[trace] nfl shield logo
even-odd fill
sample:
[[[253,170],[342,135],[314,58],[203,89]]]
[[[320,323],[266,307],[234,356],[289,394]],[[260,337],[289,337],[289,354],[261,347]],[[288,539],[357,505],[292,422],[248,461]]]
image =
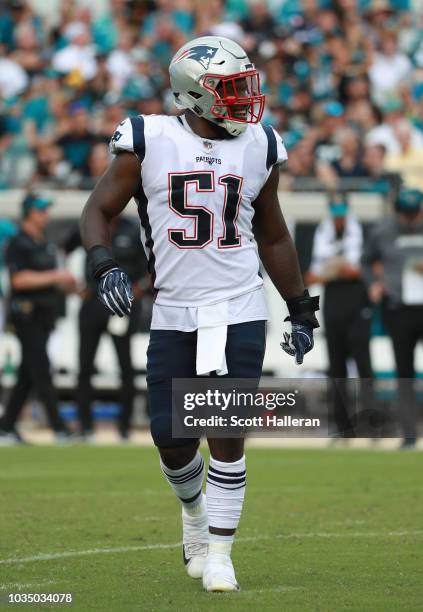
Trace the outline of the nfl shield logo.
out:
[[[211,141],[205,140],[204,142],[203,140],[203,145],[204,149],[208,151],[212,149],[213,145]]]

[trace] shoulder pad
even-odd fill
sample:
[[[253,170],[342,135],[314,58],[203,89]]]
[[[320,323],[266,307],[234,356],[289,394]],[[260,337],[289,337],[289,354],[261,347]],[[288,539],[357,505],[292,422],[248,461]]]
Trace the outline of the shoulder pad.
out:
[[[274,165],[276,164],[278,165],[284,163],[288,158],[287,152],[281,137],[274,128],[268,125],[261,124],[261,126],[267,139],[267,147],[266,166],[268,170]]]
[[[109,147],[111,153],[116,154],[123,151],[135,153],[141,162],[144,159],[145,151],[144,117],[141,115],[135,117],[127,118],[118,125],[110,140]]]

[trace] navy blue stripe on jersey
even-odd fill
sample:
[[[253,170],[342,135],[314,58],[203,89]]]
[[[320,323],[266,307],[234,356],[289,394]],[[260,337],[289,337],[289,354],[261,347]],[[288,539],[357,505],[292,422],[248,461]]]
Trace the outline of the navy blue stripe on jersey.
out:
[[[151,276],[153,290],[156,278],[155,266],[154,243],[152,236],[152,231],[148,215],[148,201],[142,186],[134,197],[137,204],[138,213],[140,218],[141,224],[144,230],[146,239],[145,244],[148,250],[146,254],[148,259],[147,268]]]
[[[182,120],[180,116],[177,116],[177,119],[182,126],[184,125]]]
[[[268,170],[276,163],[277,159],[277,143],[275,134],[273,130],[270,126],[262,124],[263,129],[267,137],[268,142],[268,146],[266,162],[266,167]]]
[[[144,119],[141,115],[134,117],[130,118],[133,134],[133,149],[139,160],[141,163],[144,159],[145,155],[145,144],[144,123]]]

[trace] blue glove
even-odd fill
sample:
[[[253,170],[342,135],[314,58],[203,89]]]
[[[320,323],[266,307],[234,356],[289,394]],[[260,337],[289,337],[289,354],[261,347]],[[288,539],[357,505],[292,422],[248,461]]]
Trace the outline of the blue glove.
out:
[[[295,361],[299,365],[303,363],[304,355],[312,349],[314,345],[313,332],[313,328],[305,323],[292,322],[292,331],[291,335],[288,333],[284,333],[284,341],[279,344],[287,354],[295,357]]]
[[[118,268],[113,268],[105,273],[97,279],[97,295],[101,301],[112,314],[117,314],[120,318],[125,315],[129,315],[134,297],[129,279],[125,272]]]

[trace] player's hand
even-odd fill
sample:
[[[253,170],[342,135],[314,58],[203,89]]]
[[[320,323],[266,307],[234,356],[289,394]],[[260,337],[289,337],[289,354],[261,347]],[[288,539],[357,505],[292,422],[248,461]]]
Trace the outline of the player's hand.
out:
[[[125,272],[118,268],[113,268],[102,275],[97,281],[97,295],[101,301],[112,314],[116,314],[120,317],[130,314],[132,303],[134,297],[129,279]]]
[[[292,322],[292,330],[291,334],[287,333],[284,333],[284,341],[280,343],[281,347],[287,354],[295,357],[295,361],[299,365],[303,363],[304,355],[312,349],[314,345],[313,332],[313,328],[305,323]]]

